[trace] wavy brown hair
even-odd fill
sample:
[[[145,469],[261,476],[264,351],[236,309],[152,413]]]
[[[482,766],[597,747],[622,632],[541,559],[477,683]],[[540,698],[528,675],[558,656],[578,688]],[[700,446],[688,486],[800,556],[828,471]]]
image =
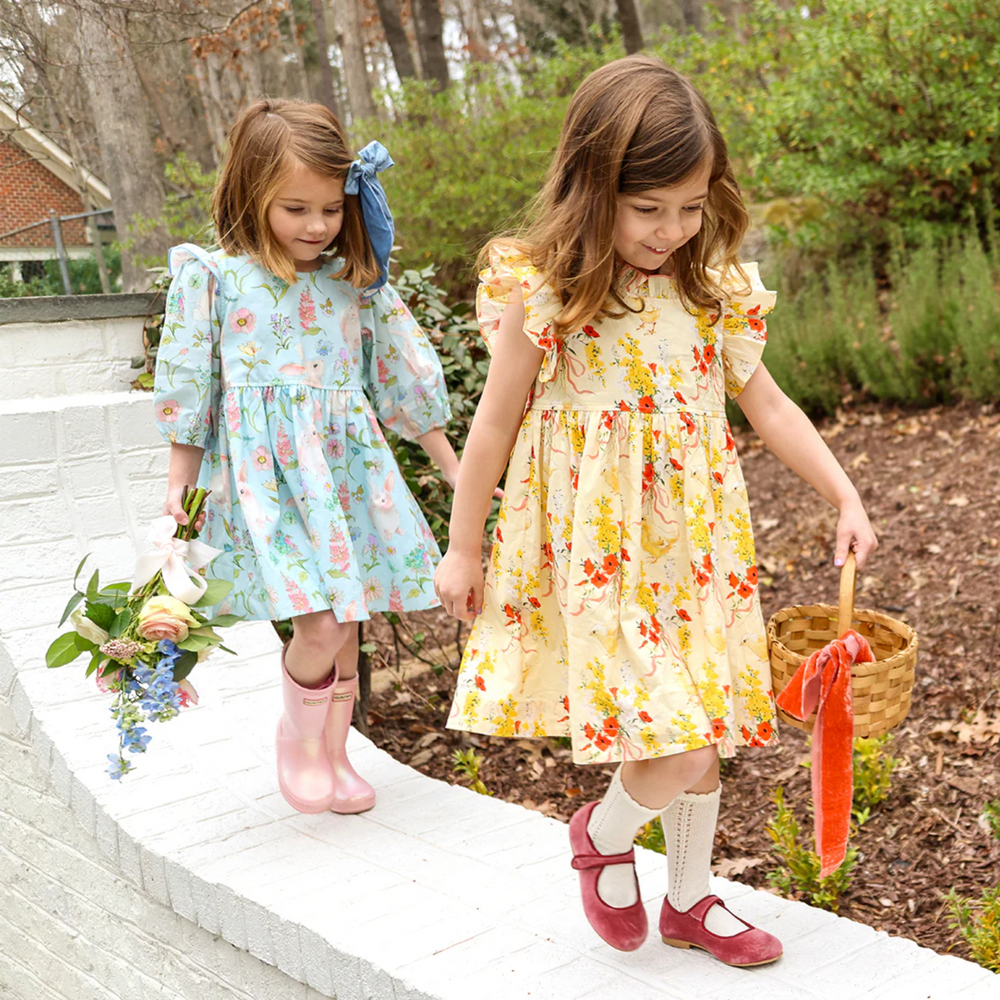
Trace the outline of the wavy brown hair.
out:
[[[297,279],[293,260],[275,239],[267,220],[268,210],[295,161],[325,176],[344,180],[354,157],[339,121],[325,105],[291,100],[263,99],[252,103],[241,113],[228,133],[229,148],[212,196],[212,214],[221,247],[231,255],[247,254],[275,275],[291,284]],[[344,266],[335,276],[361,289],[375,282],[380,272],[364,225],[358,196],[344,197],[344,215],[340,232],[324,252],[332,251],[346,259]]]
[[[524,253],[546,276],[550,286],[561,296],[564,306],[554,321],[554,334],[563,336],[596,317],[625,314],[619,310],[639,311],[624,301],[614,279],[621,264],[614,247],[618,195],[678,185],[710,163],[709,189],[700,232],[674,253],[674,275],[684,306],[717,310],[728,296],[710,267],[749,283],[739,264],[739,248],[750,221],[729,161],[726,143],[704,98],[687,79],[652,56],[633,55],[608,64],[589,75],[573,96],[562,129],[559,145],[545,184],[529,212],[529,221],[518,233],[493,241]],[[480,257],[483,265],[488,257],[488,246]]]

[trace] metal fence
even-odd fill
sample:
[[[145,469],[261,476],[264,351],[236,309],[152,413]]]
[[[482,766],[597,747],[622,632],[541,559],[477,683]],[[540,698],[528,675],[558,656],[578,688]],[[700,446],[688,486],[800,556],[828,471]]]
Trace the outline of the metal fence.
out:
[[[7,238],[41,226],[48,225],[52,227],[54,244],[65,294],[69,295],[73,294],[70,282],[68,266],[68,258],[63,240],[61,227],[62,223],[78,219],[102,216],[113,216],[111,208],[58,217],[54,210],[49,209],[49,218],[0,234],[0,242]],[[103,253],[100,229],[96,224],[93,228],[95,254],[102,291],[107,294],[111,292],[110,282]]]

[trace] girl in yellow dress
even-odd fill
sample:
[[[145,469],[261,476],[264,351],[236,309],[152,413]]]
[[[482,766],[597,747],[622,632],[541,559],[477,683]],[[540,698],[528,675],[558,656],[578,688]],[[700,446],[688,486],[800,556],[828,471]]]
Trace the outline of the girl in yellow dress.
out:
[[[446,611],[475,623],[461,665],[449,727],[495,736],[570,737],[575,764],[622,762],[603,801],[586,804],[571,820],[570,836],[587,918],[606,942],[625,951],[639,947],[648,931],[630,852],[636,829],[661,814],[669,857],[669,890],[660,915],[660,934],[669,945],[703,947],[730,965],[756,965],[779,958],[780,942],[736,917],[709,891],[708,876],[720,795],[718,761],[742,746],[767,746],[775,737],[775,718],[747,493],[725,411],[726,396],[734,397],[766,445],[840,511],[835,561],[854,548],[860,566],[877,543],[859,495],[806,416],[778,388],[760,361],[775,296],[737,255],[749,222],[723,138],[705,101],[688,81],[653,58],[632,55],[589,75],[572,99],[553,164],[531,223],[521,237],[498,240],[486,250],[476,307],[493,359],[460,466],[450,526],[450,546],[435,575],[435,589]],[[480,563],[481,537],[491,498],[506,465],[508,473],[486,580]]]

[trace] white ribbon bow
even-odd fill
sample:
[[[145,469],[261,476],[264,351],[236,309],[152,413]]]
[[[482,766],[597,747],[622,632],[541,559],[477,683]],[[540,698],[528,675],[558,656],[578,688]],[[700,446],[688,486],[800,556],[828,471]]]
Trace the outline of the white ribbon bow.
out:
[[[172,515],[165,515],[152,521],[147,540],[155,546],[156,551],[140,556],[136,564],[133,588],[144,586],[159,571],[170,594],[189,606],[197,602],[207,590],[207,582],[194,571],[202,568],[220,554],[220,550],[196,540],[188,541],[174,537],[177,525]]]

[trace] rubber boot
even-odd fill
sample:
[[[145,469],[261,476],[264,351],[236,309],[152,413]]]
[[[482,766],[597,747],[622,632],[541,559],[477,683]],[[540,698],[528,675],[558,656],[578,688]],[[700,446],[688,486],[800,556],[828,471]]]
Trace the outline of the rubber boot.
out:
[[[313,814],[328,811],[338,796],[333,767],[326,751],[325,730],[334,686],[330,679],[320,688],[305,688],[293,680],[286,670],[284,648],[281,655],[284,713],[278,723],[276,747],[279,788],[286,801],[299,812]]]
[[[347,756],[346,742],[351,723],[358,680],[357,676],[347,680],[339,680],[339,669],[335,663],[330,707],[326,722],[326,747],[334,781],[334,798],[329,808],[336,813],[345,814],[359,813],[371,809],[375,803],[375,793],[372,787],[356,773]]]

